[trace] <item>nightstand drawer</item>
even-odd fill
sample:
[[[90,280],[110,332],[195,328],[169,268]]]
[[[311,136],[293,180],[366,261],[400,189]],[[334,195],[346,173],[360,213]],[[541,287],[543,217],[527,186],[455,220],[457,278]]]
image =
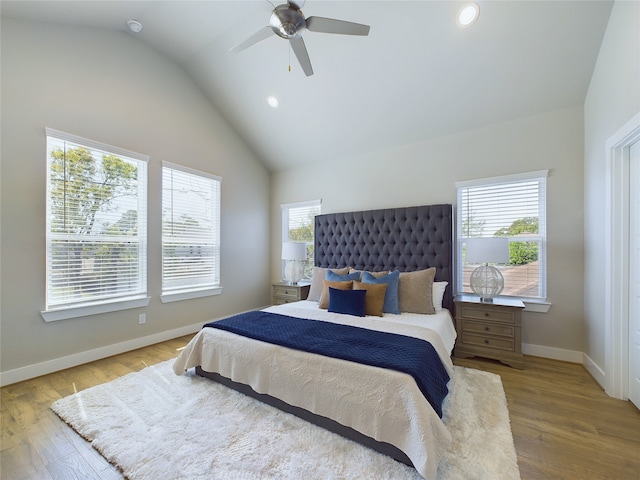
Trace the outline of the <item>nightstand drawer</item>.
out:
[[[300,293],[300,288],[293,288],[286,286],[274,286],[274,290],[273,292],[274,296],[283,297],[289,297],[294,301],[299,299]]]
[[[463,323],[463,333],[475,333],[508,337],[513,338],[515,330],[513,326],[510,326],[498,324],[480,323],[464,320]]]
[[[480,308],[466,305],[462,306],[461,317],[468,319],[472,319],[485,320],[497,322],[509,323],[513,324],[515,321],[513,312],[504,309],[500,310],[496,309],[496,310],[486,307]]]
[[[299,300],[291,297],[274,296],[273,299],[273,303],[274,305],[278,305],[295,302]]]
[[[463,344],[474,345],[480,346],[489,347],[493,349],[497,349],[509,351],[514,351],[514,339],[499,338],[487,337],[479,335],[475,335],[463,333],[462,338]]]

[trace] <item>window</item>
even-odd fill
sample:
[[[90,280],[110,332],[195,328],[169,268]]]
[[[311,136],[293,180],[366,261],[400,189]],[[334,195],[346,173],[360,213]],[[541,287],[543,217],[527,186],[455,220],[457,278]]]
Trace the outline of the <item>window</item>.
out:
[[[458,233],[457,254],[458,261],[457,284],[457,291],[461,293],[471,293],[469,282],[470,274],[478,265],[466,264],[465,253],[466,239],[472,237],[509,237],[509,263],[498,267],[505,279],[505,286],[501,295],[515,297],[525,300],[546,301],[546,184],[547,170],[517,175],[513,175],[473,181],[457,182],[457,229]]]
[[[310,279],[314,262],[314,238],[315,216],[321,214],[321,200],[314,200],[314,201],[285,204],[281,206],[282,210],[282,224],[283,228],[282,237],[282,242],[305,242],[307,245],[307,259],[304,266],[303,279]],[[284,260],[281,271],[284,272]]]
[[[46,309],[41,315],[47,321],[146,305],[149,301],[146,297],[147,281],[146,274],[147,240],[146,230],[147,168],[148,157],[51,129],[46,129],[47,143],[47,219],[46,242]]]
[[[165,162],[163,166],[162,195],[162,301],[166,302],[220,293],[220,177]]]

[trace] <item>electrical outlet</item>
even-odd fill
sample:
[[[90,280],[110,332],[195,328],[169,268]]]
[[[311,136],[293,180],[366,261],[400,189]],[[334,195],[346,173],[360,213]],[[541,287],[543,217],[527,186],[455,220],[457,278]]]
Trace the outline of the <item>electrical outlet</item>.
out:
[[[139,315],[139,319],[138,323],[141,325],[146,323],[146,313],[145,315],[144,313]]]

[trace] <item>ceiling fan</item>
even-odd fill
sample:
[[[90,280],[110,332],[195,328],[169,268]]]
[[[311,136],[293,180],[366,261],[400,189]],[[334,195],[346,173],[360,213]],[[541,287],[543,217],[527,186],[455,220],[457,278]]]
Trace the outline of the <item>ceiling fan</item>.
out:
[[[366,25],[329,18],[313,16],[306,18],[301,10],[306,0],[290,0],[286,3],[275,7],[271,15],[269,25],[260,29],[243,42],[231,48],[230,52],[239,52],[269,37],[273,34],[289,41],[292,49],[306,76],[313,76],[313,71],[308,53],[302,35],[305,30],[334,34],[367,36],[371,27]]]

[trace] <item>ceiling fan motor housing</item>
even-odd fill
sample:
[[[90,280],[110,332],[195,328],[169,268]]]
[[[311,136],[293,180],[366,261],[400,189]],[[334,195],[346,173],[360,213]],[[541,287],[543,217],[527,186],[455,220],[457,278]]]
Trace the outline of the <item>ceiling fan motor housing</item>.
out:
[[[298,38],[306,28],[306,23],[305,18],[301,11],[298,9],[293,8],[287,4],[276,6],[273,11],[270,20],[270,25],[275,34],[286,39]]]

